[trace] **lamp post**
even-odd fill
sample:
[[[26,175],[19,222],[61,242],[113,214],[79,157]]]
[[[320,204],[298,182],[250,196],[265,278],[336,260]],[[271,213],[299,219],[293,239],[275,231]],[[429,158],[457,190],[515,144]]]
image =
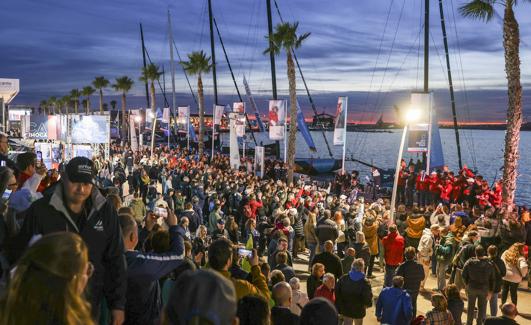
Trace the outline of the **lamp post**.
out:
[[[416,121],[421,117],[422,111],[419,109],[414,108],[410,108],[404,115],[403,120],[404,118],[405,125],[403,131],[397,160],[393,186],[391,201],[391,205],[390,216],[391,220],[395,221],[395,210],[398,181],[400,173],[401,166],[401,162],[407,134],[408,130],[409,124]]]
[[[138,127],[139,136],[137,140],[138,144],[138,150],[140,150],[140,146],[142,143],[141,138],[140,125],[142,121],[142,117],[138,115],[136,117],[135,115],[134,121],[137,123]],[[133,132],[136,132],[134,129]]]
[[[148,114],[152,121],[152,126],[151,124],[152,129],[151,148],[151,157],[153,158],[154,147],[155,143],[155,136],[156,120],[156,116],[153,112],[149,112]]]

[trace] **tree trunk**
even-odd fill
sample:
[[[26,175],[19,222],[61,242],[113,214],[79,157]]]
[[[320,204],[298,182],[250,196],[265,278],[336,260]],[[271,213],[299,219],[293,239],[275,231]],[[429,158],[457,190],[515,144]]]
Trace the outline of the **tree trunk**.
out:
[[[103,95],[101,87],[99,90],[99,103],[100,115],[103,115]]]
[[[89,97],[87,97],[86,104],[86,115],[89,115],[90,113],[90,101]]]
[[[297,108],[296,85],[296,79],[294,62],[292,56],[291,50],[288,50],[287,55],[287,64],[289,85],[290,105],[290,128],[288,142],[287,162],[288,166],[287,175],[287,183],[292,185],[294,175],[295,163],[296,145],[297,123]]]
[[[202,78],[200,74],[198,76],[198,86],[199,108],[199,128],[198,145],[199,151],[198,149],[199,158],[201,158],[203,154],[204,148],[204,100],[203,87]]]
[[[151,156],[153,157],[155,142],[155,134],[157,117],[156,114],[155,91],[154,80],[152,80],[151,83],[150,87],[151,93],[151,111],[153,116],[152,123],[152,129],[151,148]]]
[[[128,132],[128,124],[129,120],[126,115],[126,93],[124,92],[123,91],[121,100],[122,108],[122,140],[125,138],[127,138]]]
[[[78,114],[78,110],[79,100],[77,97],[74,102],[74,110],[76,115]]]
[[[503,182],[503,189],[502,193],[503,201],[502,205],[505,209],[505,217],[509,216],[513,210],[516,187],[517,175],[517,168],[519,157],[519,153],[518,148],[520,140],[520,130],[522,122],[522,104],[521,100],[522,94],[522,89],[520,81],[519,34],[519,27],[514,14],[512,3],[508,3],[505,8],[503,31],[505,55],[505,67],[508,84],[507,130],[505,137],[504,165]]]

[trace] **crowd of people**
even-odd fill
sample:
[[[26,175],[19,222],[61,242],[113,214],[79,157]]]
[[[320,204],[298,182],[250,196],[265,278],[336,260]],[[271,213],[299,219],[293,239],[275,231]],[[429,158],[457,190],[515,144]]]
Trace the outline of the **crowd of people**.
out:
[[[376,319],[383,324],[461,324],[463,318],[469,324],[516,324],[518,287],[528,276],[527,246],[531,244],[531,217],[524,207],[504,219],[499,200],[499,182],[492,186],[466,168],[455,175],[445,168],[427,176],[418,164],[403,165],[396,214],[392,217],[388,199],[365,191],[355,172],[340,176],[324,185],[304,178],[287,185],[284,164],[267,160],[264,178],[254,175],[252,161],[244,160],[239,170],[231,170],[228,156],[200,157],[193,151],[160,147],[152,157],[147,151],[132,152],[129,148],[113,144],[110,159],[76,157],[61,165],[58,171],[48,171],[32,152],[19,154],[14,162],[8,157],[7,136],[2,134],[0,140],[0,190],[2,194],[0,226],[1,275],[0,324],[337,324],[362,324],[369,308],[374,305]],[[417,312],[417,297],[424,292],[431,293],[432,310],[423,315]],[[308,254],[308,277],[305,291],[293,263],[305,263]],[[376,269],[384,273],[383,290],[373,297]],[[430,273],[438,280],[436,288],[426,288]]]

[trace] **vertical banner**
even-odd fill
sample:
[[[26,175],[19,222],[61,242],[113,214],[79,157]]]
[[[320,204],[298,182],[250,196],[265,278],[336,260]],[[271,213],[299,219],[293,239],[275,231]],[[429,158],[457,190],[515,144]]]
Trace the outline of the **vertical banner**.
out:
[[[230,162],[231,168],[235,169],[239,169],[240,165],[240,159],[238,142],[237,137],[236,126],[237,118],[239,114],[234,112],[229,114],[230,126]]]
[[[260,117],[260,113],[258,109],[257,105],[252,94],[249,86],[245,77],[244,75],[243,81],[246,94],[251,105],[255,113],[255,117],[261,133],[265,131],[265,127]]]
[[[285,124],[286,120],[287,104],[287,100],[269,100],[269,110],[268,114],[269,118],[269,136],[270,140],[283,140],[285,136],[286,125]]]
[[[214,110],[214,119],[213,124],[216,125],[221,125],[221,121],[225,107],[221,105],[215,105]]]
[[[178,107],[178,116],[177,127],[179,132],[183,132],[187,134],[189,134],[189,127],[188,129],[189,119],[190,108],[191,107],[188,106],[184,107]]]
[[[170,109],[169,107],[165,107],[163,110],[163,112],[161,122],[170,124],[169,123],[170,121]]]
[[[235,123],[236,133],[238,137],[244,137],[245,135],[245,103],[241,102],[236,102],[234,103],[233,104],[233,113],[237,113]]]
[[[333,143],[335,145],[345,145],[346,134],[347,114],[347,103],[348,97],[339,97],[338,100],[336,112],[335,126],[334,130]]]
[[[135,115],[130,114],[129,117],[129,122],[130,138],[131,148],[133,152],[135,152],[139,150],[139,144],[137,138],[135,120]]]
[[[429,130],[428,125],[419,125],[415,124],[410,126],[408,130],[408,135],[407,139],[408,142],[407,151],[413,153],[428,152]]]
[[[310,150],[313,152],[317,151],[315,144],[307,126],[305,119],[298,101],[296,102],[297,116],[297,127],[298,129],[301,133]]]
[[[255,175],[262,177],[264,177],[264,164],[265,154],[264,147],[262,146],[255,146],[255,159],[254,163]]]

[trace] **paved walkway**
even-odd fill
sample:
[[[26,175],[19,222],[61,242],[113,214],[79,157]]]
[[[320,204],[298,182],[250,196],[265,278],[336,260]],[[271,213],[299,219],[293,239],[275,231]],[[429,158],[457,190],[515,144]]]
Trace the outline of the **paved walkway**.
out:
[[[526,284],[522,283],[518,292],[518,307],[520,315],[516,319],[518,323],[522,325],[527,324],[531,324],[531,290],[528,290]],[[376,262],[375,265],[375,270],[372,272],[375,278],[371,280],[373,295],[375,299],[373,306],[367,310],[367,315],[364,320],[364,324],[378,324],[375,315],[375,310],[376,300],[382,288],[384,277],[384,273],[380,271]],[[308,270],[308,254],[299,254],[300,260],[294,261],[294,267],[298,276],[301,280],[301,290],[306,292],[306,280],[309,275]],[[425,294],[419,294],[417,302],[417,313],[423,315],[427,312],[432,309],[431,302],[431,296],[430,292]],[[426,288],[436,288],[436,277],[429,275],[426,285]],[[463,324],[466,324],[466,309],[467,303],[465,300],[465,310],[462,317]],[[490,316],[490,308],[488,305],[487,310],[487,316]],[[498,316],[502,314],[498,311]]]

